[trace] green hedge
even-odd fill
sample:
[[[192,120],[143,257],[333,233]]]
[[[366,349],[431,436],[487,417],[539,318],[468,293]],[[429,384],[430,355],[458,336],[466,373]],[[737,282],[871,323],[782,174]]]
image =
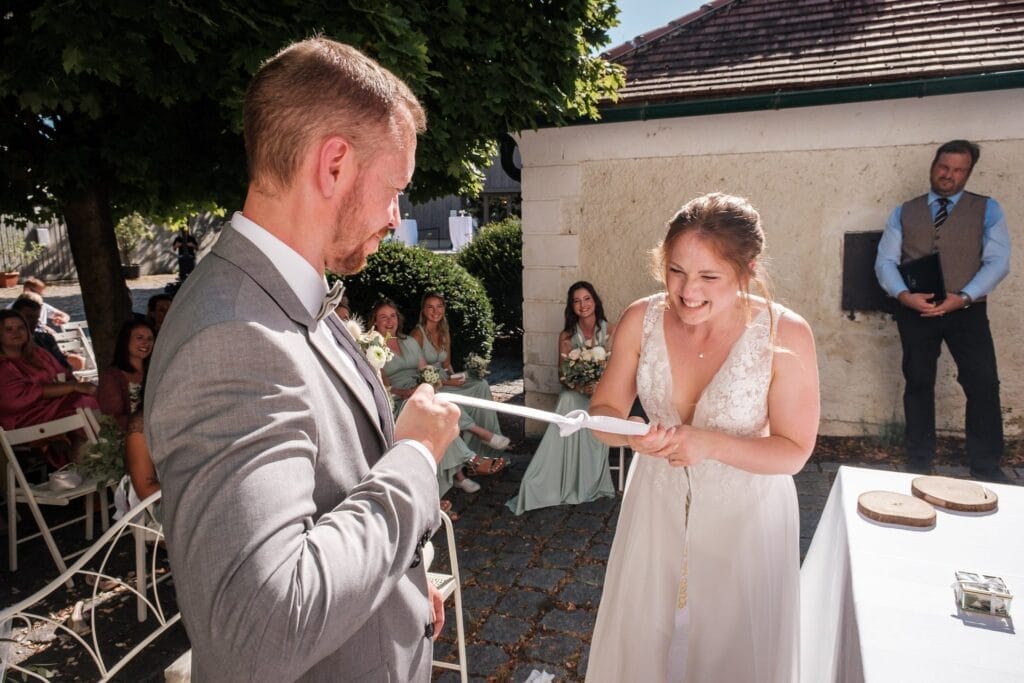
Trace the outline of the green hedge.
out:
[[[490,357],[495,330],[491,304],[481,283],[449,257],[418,247],[409,247],[399,242],[391,241],[382,244],[378,252],[369,258],[367,267],[359,274],[343,278],[351,308],[369,324],[369,312],[373,305],[383,297],[394,299],[405,319],[405,332],[410,332],[418,320],[422,296],[427,292],[436,291],[444,295],[447,306],[447,316],[451,329],[453,348],[452,360],[456,368],[460,368],[465,357],[471,352]]]
[[[457,256],[459,264],[480,280],[486,290],[494,309],[494,317],[501,335],[516,338],[521,337],[523,332],[522,255],[522,226],[520,217],[511,217],[501,221],[488,224],[479,233]]]

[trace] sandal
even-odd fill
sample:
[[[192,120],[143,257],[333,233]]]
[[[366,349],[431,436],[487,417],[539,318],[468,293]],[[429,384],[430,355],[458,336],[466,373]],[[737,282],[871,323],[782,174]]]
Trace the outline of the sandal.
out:
[[[505,457],[491,458],[485,458],[477,455],[465,464],[465,468],[470,476],[484,476],[496,474],[508,467],[509,462]]]

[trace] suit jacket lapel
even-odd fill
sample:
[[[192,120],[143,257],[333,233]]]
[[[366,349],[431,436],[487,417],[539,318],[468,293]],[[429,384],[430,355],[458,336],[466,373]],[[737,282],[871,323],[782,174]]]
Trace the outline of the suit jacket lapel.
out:
[[[353,373],[338,356],[345,351],[333,346],[327,337],[315,334],[317,322],[304,307],[291,288],[268,258],[250,241],[229,226],[221,234],[213,249],[214,253],[235,265],[242,270],[273,299],[289,318],[306,329],[310,344],[322,358],[326,367],[330,367],[356,397],[370,422],[374,425],[385,449],[392,441],[382,430],[381,421],[391,420],[391,414],[378,416],[378,410],[372,398],[373,391],[368,389],[365,379],[358,373]],[[333,334],[329,328],[325,334]]]
[[[386,444],[390,445],[394,439],[394,424],[391,404],[378,371],[371,366],[360,348],[337,316],[333,312],[323,320],[334,335],[336,341],[343,351],[349,354],[372,393],[376,410],[380,418],[380,424]]]

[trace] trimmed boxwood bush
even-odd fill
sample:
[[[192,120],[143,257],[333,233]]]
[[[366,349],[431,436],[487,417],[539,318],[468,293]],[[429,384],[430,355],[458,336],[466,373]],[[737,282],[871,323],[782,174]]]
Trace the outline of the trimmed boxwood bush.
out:
[[[459,264],[482,282],[491,301],[499,334],[513,338],[520,338],[523,332],[522,255],[522,226],[520,217],[512,217],[486,225],[472,241],[457,256]]]
[[[495,330],[491,304],[481,283],[449,257],[418,247],[409,247],[395,240],[382,243],[378,252],[369,258],[367,267],[357,275],[345,277],[346,294],[353,309],[369,324],[368,314],[375,303],[384,297],[394,300],[405,318],[405,332],[410,332],[417,324],[422,297],[425,293],[434,291],[443,294],[446,300],[446,312],[451,330],[453,349],[452,357],[454,366],[460,368],[465,357],[470,353],[490,356]]]

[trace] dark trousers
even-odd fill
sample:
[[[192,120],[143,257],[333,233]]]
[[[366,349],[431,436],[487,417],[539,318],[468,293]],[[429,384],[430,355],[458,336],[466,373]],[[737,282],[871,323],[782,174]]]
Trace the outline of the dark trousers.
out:
[[[998,468],[1004,447],[1003,432],[996,359],[985,303],[981,303],[942,316],[926,318],[909,308],[900,307],[896,315],[903,351],[902,369],[906,383],[904,398],[906,426],[906,451],[912,465],[927,465],[932,462],[936,449],[934,388],[941,346],[944,341],[957,366],[957,380],[966,394],[966,446],[972,472],[981,473]]]

